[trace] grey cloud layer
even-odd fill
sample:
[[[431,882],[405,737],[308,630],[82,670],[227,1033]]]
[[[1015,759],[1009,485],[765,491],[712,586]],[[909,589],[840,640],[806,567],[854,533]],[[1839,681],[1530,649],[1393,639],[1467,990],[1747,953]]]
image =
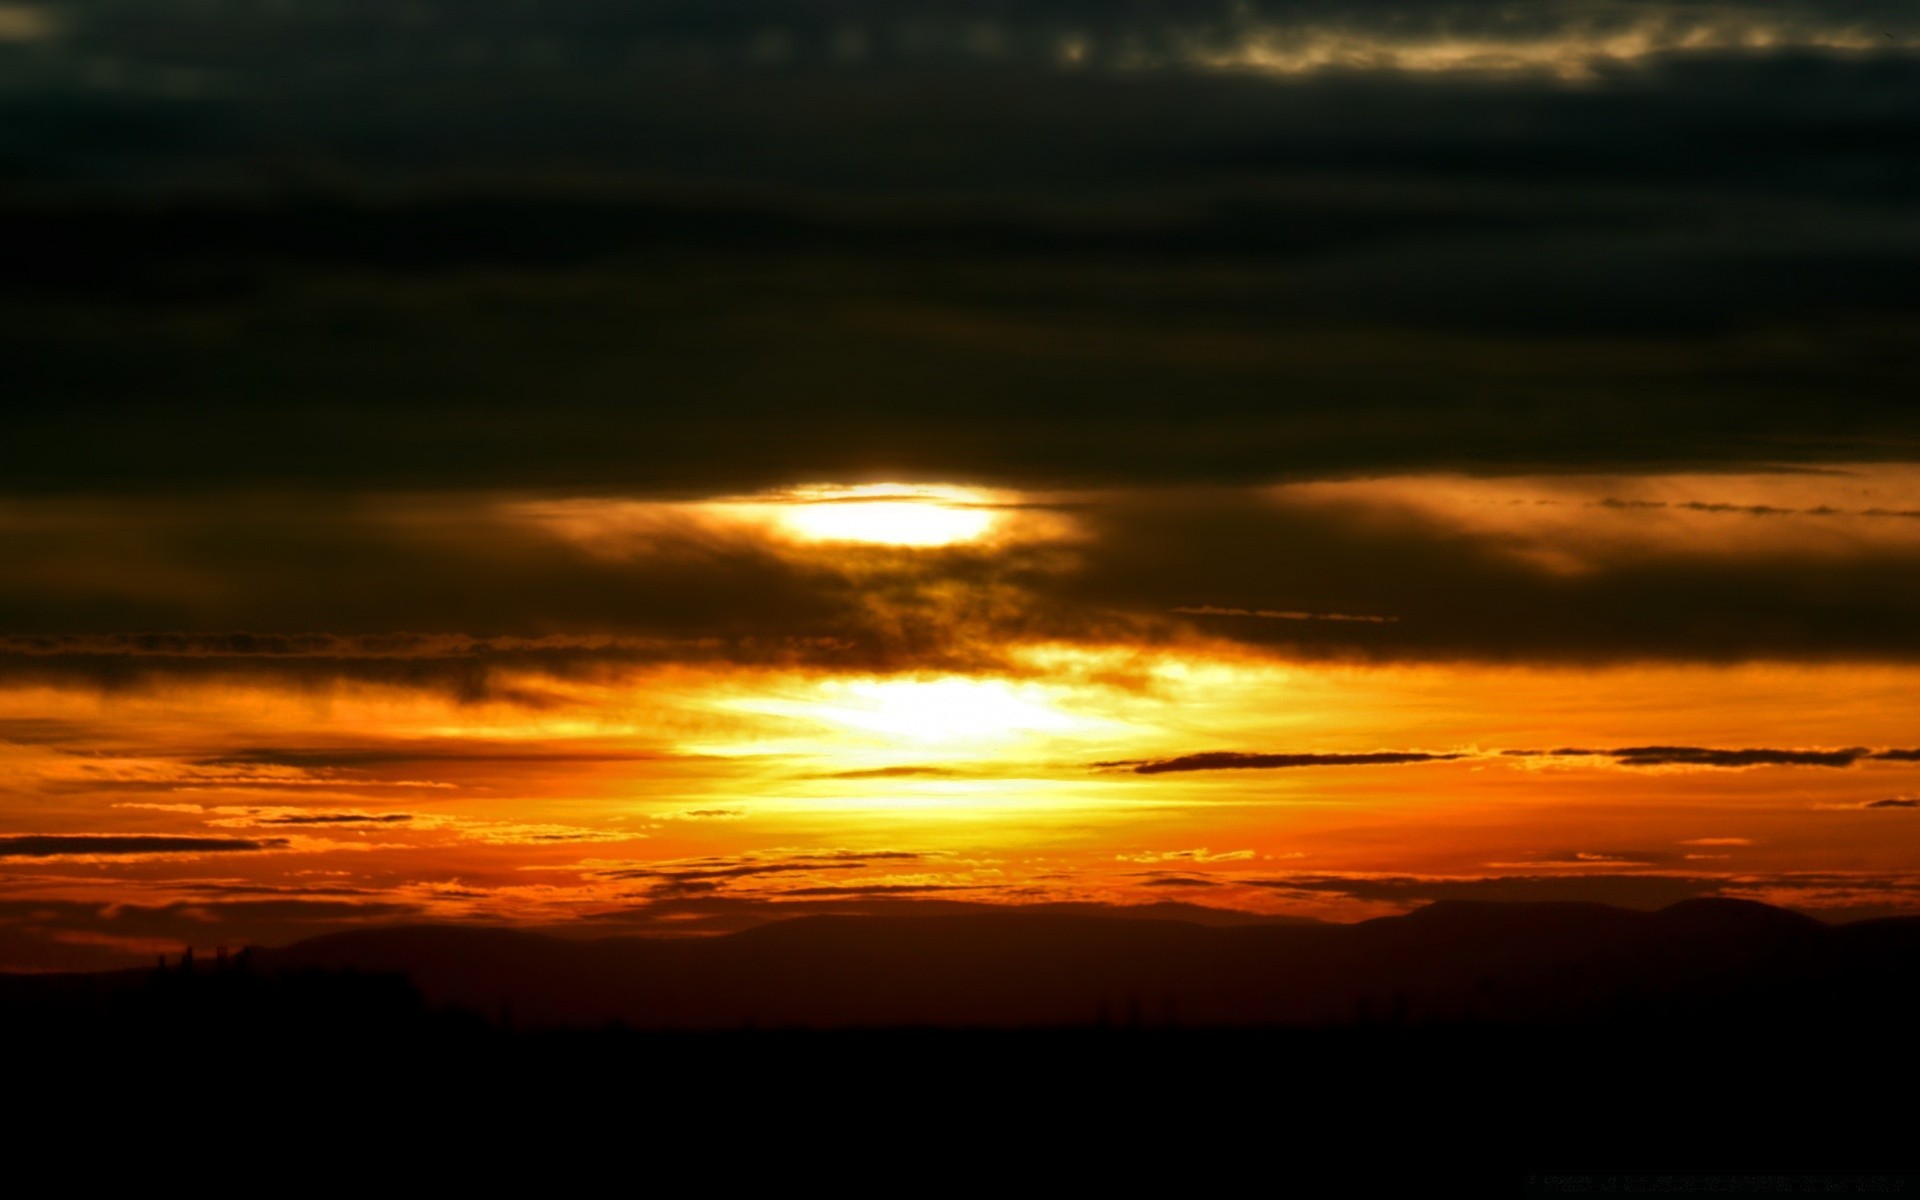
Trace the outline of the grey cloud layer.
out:
[[[1816,555],[1786,543],[1708,557],[1687,544],[1596,554],[1592,570],[1571,574],[1547,568],[1498,534],[1478,534],[1425,516],[1306,504],[1277,504],[1224,494],[1146,498],[1085,514],[1098,548],[1054,592],[1062,600],[1139,612],[1200,604],[1393,614],[1392,623],[1366,624],[1193,618],[1217,636],[1304,653],[1344,654],[1372,658],[1550,659],[1570,662],[1672,658],[1723,662],[1754,658],[1909,658],[1920,648],[1910,616],[1920,610],[1920,556],[1904,545],[1865,547],[1845,557]]]
[[[1920,556],[1879,542],[1816,563],[1788,546],[1731,557],[1648,551],[1556,576],[1501,543],[1416,517],[1264,502],[1220,485],[1425,469],[1722,468],[1763,461],[1912,460],[1920,439],[1920,65],[1910,4],[1447,3],[788,3],[338,4],[212,11],[71,0],[39,41],[0,44],[0,213],[11,233],[0,284],[0,490],[28,506],[0,517],[0,672],[117,685],[188,672],[379,678],[488,695],[505,670],[560,673],[666,659],[959,670],[994,665],[1009,638],[1172,640],[1194,630],[1262,649],[1346,658],[1565,661],[1920,658]],[[671,530],[628,558],[600,556],[458,510],[479,489],[701,497],[799,481],[895,477],[1139,488],[1081,513],[1085,546],[815,562],[708,529]],[[1703,40],[1570,82],[1547,69],[1456,78],[1378,59],[1281,79],[1204,68],[1207,56],[1275,29],[1298,42],[1331,30],[1363,47],[1455,41],[1588,45],[1647,28],[1769,30],[1764,47]],[[1085,41],[1084,70],[1058,62],[1065,37]]]
[[[1260,479],[1405,467],[1662,463],[1910,456],[1920,284],[1920,64],[1912,6],[1892,3],[817,4],[305,5],[217,12],[75,0],[59,7],[58,38],[0,49],[9,258],[0,283],[0,386],[14,403],[0,471],[9,490],[541,485],[708,492],[804,479],[906,474],[1027,481]],[[1540,73],[1466,81],[1402,70],[1348,70],[1279,80],[1193,69],[1193,58],[1258,28],[1388,41],[1542,39],[1589,45],[1649,24],[1769,30],[1773,49],[1706,48],[1568,83]],[[1056,42],[1070,30],[1087,41],[1090,70],[1060,70]],[[871,34],[865,66],[833,49],[856,26]],[[1881,50],[1821,51],[1819,42],[1864,31]],[[792,43],[781,66],[753,49],[771,29]]]
[[[667,661],[880,669],[1006,669],[1009,645],[1034,639],[1167,645],[1200,635],[1286,655],[1384,661],[1913,660],[1920,657],[1920,553],[1900,543],[1864,544],[1844,557],[1792,540],[1703,556],[1684,545],[1600,550],[1573,576],[1519,553],[1501,536],[1447,526],[1428,516],[1275,499],[1241,491],[1121,493],[1071,509],[1083,537],[922,550],[861,547],[812,552],[699,521],[664,524],[645,541],[613,553],[501,519],[491,497],[249,501],[237,518],[228,502],[88,501],[89,522],[72,523],[52,504],[0,520],[0,630],[0,672],[13,679],[85,679],[110,687],[181,674],[377,680],[500,696],[508,677],[584,675]],[[1384,622],[1246,620],[1217,610],[1365,612],[1396,616]],[[1649,746],[1605,751],[1642,766],[1751,751]],[[514,695],[541,704],[538,689]]]

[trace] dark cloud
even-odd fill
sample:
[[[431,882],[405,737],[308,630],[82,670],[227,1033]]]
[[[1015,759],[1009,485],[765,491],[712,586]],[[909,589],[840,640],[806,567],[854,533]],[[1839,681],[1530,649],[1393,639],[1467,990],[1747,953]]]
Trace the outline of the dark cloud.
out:
[[[0,719],[0,741],[28,745],[63,746],[87,742],[98,731],[83,721],[51,718],[8,716]]]
[[[1091,548],[1072,571],[1033,581],[1047,603],[1146,614],[1194,604],[1396,614],[1400,620],[1382,624],[1210,620],[1206,633],[1299,656],[1377,660],[1598,662],[1672,659],[1709,662],[1787,659],[1911,660],[1919,656],[1920,558],[1910,546],[1862,543],[1840,556],[1788,541],[1706,556],[1687,543],[1594,551],[1571,573],[1528,554],[1538,548],[1495,532],[1479,532],[1415,510],[1289,495],[1278,499],[1222,490],[1138,495],[1076,515],[1089,530]],[[1286,546],[1284,555],[1251,551]]]
[[[1898,875],[1804,872],[1762,876],[1705,876],[1653,871],[1611,871],[1604,873],[1568,873],[1468,876],[1356,876],[1309,874],[1261,879],[1242,879],[1235,882],[1302,899],[1330,895],[1359,900],[1407,905],[1453,900],[1508,902],[1567,901],[1602,903],[1637,909],[1656,909],[1686,899],[1717,896],[1765,900],[1831,919],[1851,919],[1911,912],[1920,898],[1920,879]]]
[[[499,496],[469,495],[370,507],[367,500],[259,501],[240,510],[224,502],[183,501],[169,506],[80,505],[73,519],[0,521],[0,545],[14,565],[0,586],[0,620],[41,633],[0,637],[0,674],[21,679],[87,679],[108,688],[179,676],[373,680],[541,704],[540,690],[501,682],[504,676],[586,677],[664,661],[888,669],[939,667],[964,670],[1002,663],[1009,630],[1083,629],[1126,621],[1031,611],[1017,601],[1022,585],[1051,569],[1041,549],[969,547],[913,552],[880,547],[821,556],[796,555],[751,530],[672,513],[599,544],[571,541],[538,522],[503,513]],[[97,555],[122,561],[110,595],[73,581],[72,561]],[[202,581],[190,598],[168,582],[183,572]],[[327,750],[288,749],[304,766],[321,762]],[[393,631],[487,629],[488,635]],[[359,582],[377,576],[390,581],[377,590]]]
[[[67,0],[54,35],[9,53],[1,160],[11,241],[0,296],[0,384],[14,403],[0,466],[9,491],[581,487],[710,492],[879,473],[1052,482],[1220,481],[1409,468],[1707,463],[1907,456],[1916,289],[1911,224],[1920,69],[1911,7],[1892,3],[1212,2],[1127,6],[1062,0],[692,4],[419,4],[400,16],[360,4],[233,12]],[[1330,69],[1272,76],[1217,65],[1270,34],[1281,49],[1331,39]],[[1439,43],[1496,48],[1462,72],[1396,69],[1397,57]],[[1599,49],[1638,38],[1657,52],[1615,63]],[[1503,46],[1519,48],[1521,71],[1497,70]]]
[[[103,297],[43,305],[41,289],[0,298],[9,390],[62,399],[14,418],[46,448],[30,458],[10,438],[0,456],[12,489],[373,488],[441,484],[725,492],[807,479],[897,474],[1039,482],[1244,480],[1375,470],[1773,461],[1781,456],[1900,457],[1917,430],[1891,390],[1914,325],[1913,263],[1872,198],[1785,220],[1775,197],[1648,201],[1643,180],[1499,184],[1395,169],[1391,138],[1344,183],[1278,165],[1310,135],[1286,129],[1261,136],[1210,194],[1162,197],[1159,179],[1114,202],[1033,196],[1035,206],[1079,205],[1084,215],[1014,217],[1011,235],[924,218],[797,226],[780,211],[716,222],[647,203],[548,202],[495,218],[432,209],[365,216],[268,207],[261,215],[210,202],[199,212],[9,213],[24,242],[45,247],[47,277],[84,280],[75,258],[153,276],[120,288],[166,291],[210,261],[226,266],[219,293],[178,307]],[[515,263],[490,300],[450,267],[420,282],[323,246],[281,255],[222,232],[266,223],[267,238],[298,242],[311,225],[362,224],[373,246],[417,245],[426,230],[480,224],[462,268],[498,270],[496,245],[541,247],[555,229],[652,230],[637,248],[612,235],[577,263]],[[1677,243],[1661,236],[1721,219],[1773,230],[1749,244]],[[1460,192],[1436,212],[1383,196]],[[1784,323],[1800,336],[1791,353],[1757,331]],[[1476,139],[1463,129],[1435,138],[1467,158]],[[1919,174],[1892,152],[1859,152],[1901,175]],[[1156,399],[1177,386],[1185,400],[1177,425]],[[744,425],[767,432],[750,452],[726,436]],[[210,306],[217,325],[188,341],[189,321]],[[169,455],[141,455],[134,430],[164,441]],[[1372,101],[1392,110],[1431,98],[1386,95]],[[1090,399],[1119,419],[1088,422]],[[806,394],[805,416],[776,396]],[[1338,95],[1301,104],[1322,114]]]
[[[1861,806],[1867,809],[1920,809],[1920,798],[1896,797],[1869,801]]]
[[[218,897],[235,896],[277,898],[306,898],[317,897],[330,898],[371,897],[384,895],[378,889],[345,885],[292,885],[261,883],[246,884],[181,880],[170,880],[161,885],[167,888]]]
[[[1461,753],[1435,753],[1388,751],[1356,753],[1257,753],[1218,751],[1199,753],[1158,760],[1101,762],[1093,765],[1103,768],[1124,768],[1141,775],[1232,769],[1280,769],[1310,767],[1386,765],[1456,760],[1467,756]]]
[[[302,813],[265,816],[256,819],[255,823],[261,825],[321,826],[332,825],[352,826],[409,823],[415,819],[411,814],[401,813],[373,814],[351,813]]]
[[[1920,658],[1920,555],[1870,543],[1841,558],[1774,546],[1744,555],[1624,552],[1569,574],[1431,518],[1253,497],[1225,485],[1417,471],[1715,470],[1784,462],[1911,461],[1920,442],[1920,250],[1909,215],[1920,194],[1920,27],[1910,5],[1872,0],[1673,4],[1272,0],[1117,6],[1080,0],[971,5],[954,0],[528,5],[431,0],[400,15],[361,3],[231,12],[70,0],[45,38],[6,52],[0,214],[11,234],[0,282],[1,491],[0,676],[128,687],[189,675],[372,680],[538,704],[553,698],[502,680],[688,661],[883,670],[1002,668],[1008,639],[1217,637],[1293,655],[1384,660],[1554,661]],[[491,517],[500,494],[705,497],[813,480],[914,477],[1132,490],[1075,514],[1090,536],[1069,550],[948,551],[815,562],[709,528],[656,529],[626,554],[597,553]],[[1359,51],[1296,75],[1220,66],[1270,33],[1282,49],[1324,37]],[[1412,69],[1406,54],[1439,43],[1495,48],[1462,71]],[[1775,520],[1790,507],[1700,499],[1677,508]],[[1609,62],[1595,49],[1639,38],[1651,53]]]
[[[1600,751],[1568,749],[1546,752],[1551,756],[1563,757],[1598,756],[1609,757],[1626,766],[1692,765],[1731,768],[1772,765],[1834,767],[1848,767],[1863,759],[1878,756],[1862,747],[1826,750],[1778,749],[1716,749],[1682,746],[1639,746]]]
[[[1598,662],[1920,659],[1920,555],[1907,545],[1866,540],[1837,555],[1827,543],[1771,541],[1705,555],[1686,543],[1593,549],[1577,573],[1554,567],[1500,533],[1475,531],[1420,512],[1289,492],[1191,488],[1126,490],[1081,499],[1067,515],[1083,538],[910,550],[876,547],[809,554],[681,512],[594,543],[506,515],[514,501],[491,494],[285,499],[67,500],[0,512],[0,627],[39,631],[0,636],[0,678],[128,688],[189,676],[299,683],[362,679],[541,706],[566,702],[543,678],[605,679],[661,662],[868,670],[1019,670],[1007,647],[1023,640],[1171,645],[1200,635],[1292,657],[1387,661]],[[350,769],[401,763],[555,753],[512,746],[397,745],[245,747],[207,761]],[[1223,619],[1215,611],[1395,614],[1392,622]],[[1649,745],[1630,758],[1646,766],[1693,750]],[[657,757],[653,752],[598,746],[564,754]],[[66,726],[18,727],[29,740],[65,736]],[[84,564],[117,562],[110,584]]]
[[[38,835],[0,835],[0,858],[38,858],[84,856],[138,856],[162,854],[201,854],[267,851],[284,848],[290,843],[284,838],[251,839],[179,836],[103,834],[97,835]]]
[[[981,890],[980,886],[926,884],[875,884],[871,885],[817,885],[781,890],[777,895],[788,897],[849,897],[932,894]]]
[[[1686,746],[1651,745],[1603,749],[1568,748],[1544,749],[1506,749],[1498,752],[1501,757],[1524,759],[1559,758],[1589,758],[1609,760],[1622,767],[1697,766],[1720,768],[1742,768],[1760,766],[1796,766],[1845,768],[1867,760],[1915,761],[1916,755],[1910,750],[1871,750],[1862,746],[1836,749],[1713,748]],[[1124,769],[1142,775],[1236,769],[1277,769],[1408,764],[1454,761],[1474,756],[1465,752],[1382,751],[1351,753],[1271,753],[1228,751],[1210,751],[1152,760],[1116,760],[1093,763],[1097,769]]]
[[[1155,888],[1211,888],[1220,886],[1220,881],[1198,876],[1174,875],[1153,875],[1138,881],[1140,886]]]
[[[49,504],[0,524],[9,571],[0,584],[0,626],[41,631],[0,638],[0,676],[17,680],[86,681],[111,689],[188,676],[290,680],[363,679],[543,705],[561,701],[536,683],[542,677],[596,679],[662,662],[874,670],[1007,670],[1009,643],[1029,640],[1170,643],[1199,634],[1289,656],[1382,661],[1547,661],[1920,660],[1920,556],[1908,546],[1865,541],[1836,556],[1830,546],[1787,541],[1703,556],[1684,544],[1595,551],[1578,573],[1553,568],[1500,534],[1476,532],[1418,513],[1232,488],[1110,493],[1070,513],[1085,537],[1072,541],[797,554],[744,531],[668,519],[629,546],[579,544],[501,517],[498,498],[480,495],[394,501],[381,515],[370,500],[153,503],[94,501],[84,523]],[[286,765],[367,766],[402,747],[277,748]],[[1395,614],[1392,622],[1233,619],[1177,609]],[[121,561],[110,588],[78,563]],[[236,752],[271,761],[276,747]],[[1286,555],[1247,552],[1282,544]]]
[[[1918,761],[1920,754],[1908,749],[1888,749],[1875,751],[1862,747],[1831,749],[1721,749],[1685,746],[1639,746],[1599,750],[1567,748],[1544,751],[1502,751],[1506,755],[1552,757],[1607,757],[1625,766],[1692,765],[1733,768],[1776,765],[1848,768],[1861,761]]]
[[[1580,901],[1612,904],[1630,908],[1655,909],[1686,899],[1723,894],[1725,880],[1662,874],[1568,874],[1562,875],[1523,875],[1470,878],[1301,876],[1264,880],[1241,880],[1245,884],[1303,896],[1336,895],[1352,899],[1410,904],[1448,900],[1504,901]]]
[[[601,877],[610,879],[656,881],[669,888],[678,890],[711,889],[728,881],[820,872],[861,870],[874,863],[911,862],[926,857],[918,853],[902,851],[855,852],[850,850],[817,853],[767,856],[718,857],[607,868],[594,872]]]
[[[1683,511],[1716,514],[1734,514],[1750,516],[1809,516],[1816,517],[1855,516],[1879,519],[1920,519],[1920,510],[1891,510],[1883,508],[1842,509],[1826,506],[1807,508],[1790,508],[1767,505],[1693,501],[1675,502],[1608,498],[1593,502],[1594,507],[1630,510],[1655,510],[1674,509]]]
[[[353,769],[438,763],[571,764],[662,761],[690,757],[669,752],[608,747],[588,749],[528,747],[521,743],[477,737],[443,741],[403,741],[323,747],[275,748],[240,748],[193,760],[200,767],[282,766],[314,770]]]
[[[1177,606],[1169,611],[1183,615],[1206,616],[1243,617],[1276,620],[1327,621],[1380,624],[1393,622],[1399,618],[1388,616],[1336,613],[1316,613],[1292,611],[1255,610],[1200,605],[1196,606]]]

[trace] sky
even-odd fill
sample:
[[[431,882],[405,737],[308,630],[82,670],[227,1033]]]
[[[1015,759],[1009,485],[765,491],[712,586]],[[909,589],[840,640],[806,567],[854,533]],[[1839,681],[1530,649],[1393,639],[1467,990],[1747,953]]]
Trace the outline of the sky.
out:
[[[1920,226],[1920,17],[1909,3],[926,0],[423,0],[0,1],[0,396],[0,969],[79,969],[390,922],[484,921],[581,936],[714,934],[802,912],[943,912],[1011,904],[1352,921],[1443,899],[1584,899],[1647,908],[1694,896],[1740,895],[1839,920],[1920,911]]]

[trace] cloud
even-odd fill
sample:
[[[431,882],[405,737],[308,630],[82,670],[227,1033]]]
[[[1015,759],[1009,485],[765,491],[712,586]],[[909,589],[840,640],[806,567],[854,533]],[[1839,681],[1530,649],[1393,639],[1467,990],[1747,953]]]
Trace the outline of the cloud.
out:
[[[1894,874],[1805,871],[1770,874],[1696,875],[1642,870],[1584,874],[1511,874],[1464,876],[1302,874],[1236,881],[1240,884],[1299,899],[1332,895],[1354,900],[1409,905],[1451,900],[1506,902],[1577,901],[1654,910],[1685,899],[1719,896],[1763,901],[1838,920],[1911,913],[1920,906],[1920,878]]]
[[[1920,601],[1920,541],[1762,539],[1704,554],[1686,540],[1585,544],[1574,567],[1542,555],[1540,538],[1394,497],[1452,495],[1445,480],[1403,479],[1353,487],[1122,489],[1076,494],[1044,537],[914,549],[800,545],[688,503],[599,497],[591,510],[655,512],[617,553],[514,516],[533,502],[484,493],[266,500],[243,507],[190,498],[151,503],[101,498],[0,505],[0,546],[11,566],[0,586],[0,620],[44,632],[0,636],[0,680],[129,689],[194,678],[300,685],[363,680],[542,708],[566,702],[545,680],[596,682],[669,664],[809,670],[1019,672],[1014,647],[1036,643],[1230,646],[1302,660],[1584,663],[1660,660],[1717,663],[1756,659],[1920,661],[1920,634],[1906,617]],[[253,746],[205,757],[205,765],[369,769],[404,760],[459,761],[481,756],[446,743]],[[1225,610],[1396,615],[1395,621],[1268,620],[1200,615]],[[1834,476],[1832,490],[1896,486],[1908,476],[1882,468],[1863,477]],[[611,745],[581,751],[613,758],[659,753]],[[110,581],[81,569],[90,561],[120,562]],[[254,552],[261,538],[299,548],[277,557]],[[1289,555],[1247,554],[1257,545],[1289,545]],[[372,593],[355,582],[374,575],[394,582]],[[500,743],[488,756],[541,753]]]
[[[185,891],[214,897],[321,898],[352,898],[385,896],[381,889],[341,884],[305,884],[293,885],[262,883],[235,883],[181,880],[172,880],[165,883],[167,889]]]
[[[869,865],[919,861],[926,856],[908,851],[822,851],[795,853],[748,854],[734,857],[723,856],[593,868],[593,873],[606,879],[656,881],[671,889],[713,888],[729,881],[756,879],[766,877],[863,870]]]
[[[539,822],[496,821],[469,819],[449,819],[445,822],[457,831],[463,839],[481,844],[503,846],[560,844],[571,843],[613,843],[643,840],[650,836],[642,831],[587,827]]]
[[[1716,749],[1686,746],[1637,746],[1600,751],[1571,749],[1548,751],[1547,755],[1557,757],[1610,757],[1624,766],[1639,767],[1682,765],[1733,768],[1760,766],[1790,766],[1849,767],[1866,758],[1879,756],[1862,747],[1826,750],[1796,749]]]
[[[1759,766],[1795,766],[1846,768],[1863,761],[1911,761],[1911,752],[1903,750],[1874,751],[1864,747],[1829,749],[1791,749],[1769,748],[1724,749],[1703,747],[1654,745],[1605,749],[1562,748],[1549,750],[1502,750],[1501,756],[1516,758],[1602,758],[1626,767],[1695,766],[1718,768],[1743,768]]]
[[[815,885],[781,890],[777,895],[785,897],[849,897],[931,894],[982,890],[982,885],[930,884],[901,884],[879,883],[867,885]]]
[[[153,835],[90,834],[78,835],[28,834],[0,836],[0,858],[119,857],[261,852],[286,848],[290,843],[284,838],[251,839]]]
[[[1644,4],[1626,0],[1251,0],[1246,5],[930,0],[549,5],[426,0],[424,6],[306,5],[233,17],[198,5],[152,5],[135,27],[101,4],[0,5],[0,39],[30,37],[37,83],[0,92],[0,208],[14,247],[0,289],[0,390],[11,398],[0,468],[0,685],[164,692],[197,681],[314,694],[358,682],[541,708],[666,663],[808,671],[1014,671],[1007,647],[1056,641],[1342,663],[1920,662],[1920,559],[1910,501],[1836,474],[1833,497],[1735,488],[1729,471],[1916,460],[1920,411],[1906,401],[1920,324],[1920,251],[1908,217],[1920,188],[1920,16],[1897,0]],[[1000,485],[1071,536],[914,551],[807,548],[683,511],[586,543],[526,518],[533,507],[657,507],[883,476]],[[1545,540],[1424,510],[1272,484],[1617,472],[1567,503],[1575,528]],[[314,731],[191,753],[203,768],[380,774],[403,761],[472,763],[456,777],[625,759],[623,748],[327,742]],[[1774,750],[1651,745],[1579,759],[1599,768],[1855,768],[1920,760],[1920,752],[1794,746]],[[1245,748],[1172,755],[1147,742],[1134,772],[1419,764],[1455,754]],[[108,721],[85,728],[8,723],[0,735],[98,750]],[[615,835],[529,824],[460,834],[537,845]],[[460,32],[453,60],[405,53],[412,18]],[[690,865],[679,886],[746,886],[749,862]],[[1699,530],[1700,539],[1586,537],[1599,523]],[[810,877],[769,857],[767,887]]]
[[[195,760],[194,766],[212,767],[281,766],[303,770],[355,770],[381,767],[444,763],[564,765],[698,760],[702,756],[624,746],[571,744],[563,746],[532,744],[516,739],[493,739],[478,736],[438,739],[363,740],[343,745],[304,747],[260,747],[231,749]]]
[[[255,822],[260,825],[333,826],[351,826],[411,823],[414,819],[413,814],[401,813],[369,814],[363,813],[301,813],[260,816]]]
[[[1915,426],[1887,389],[1911,333],[1913,248],[1904,233],[1916,75],[1912,10],[1890,3],[1250,3],[1119,7],[1050,0],[982,12],[946,3],[643,5],[575,13],[434,0],[423,19],[466,30],[458,61],[391,53],[396,17],[367,8],[255,15],[239,42],[217,16],[177,5],[130,26],[96,4],[65,4],[40,85],[6,99],[9,227],[19,231],[0,352],[27,436],[0,445],[0,478],[19,491],[578,489],[709,495],[890,468],[921,478],[1182,484],[1406,469],[1745,462],[1899,454]],[[1170,601],[1256,611],[1376,613],[1251,593]],[[902,112],[936,123],[943,152],[917,153],[925,128]]]
[[[1174,862],[1194,862],[1199,863],[1241,861],[1251,860],[1257,856],[1253,850],[1240,850],[1215,852],[1203,847],[1197,849],[1117,855],[1115,860],[1136,863]]]
[[[1647,909],[1659,908],[1682,900],[1721,894],[1726,885],[1724,880],[1667,874],[1612,872],[1606,874],[1502,875],[1474,877],[1358,876],[1307,875],[1240,881],[1247,885],[1300,896],[1335,895],[1356,900],[1409,904],[1451,900],[1500,901],[1584,901]]]
[[[198,803],[120,802],[112,806],[117,809],[184,814],[202,818],[207,826],[227,828],[258,828],[278,826],[316,827],[361,827],[412,824],[418,821],[435,828],[461,824],[456,819],[442,817],[420,818],[410,813],[371,813],[357,811],[306,810],[282,806],[256,807],[241,805],[206,805]]]
[[[638,504],[652,512],[645,536],[611,553],[515,515],[524,504],[485,494],[398,499],[370,510],[359,498],[234,507],[189,500],[124,510],[110,501],[47,518],[0,503],[0,544],[15,566],[0,585],[0,614],[41,625],[70,602],[87,608],[95,627],[0,637],[0,675],[22,681],[75,679],[123,689],[166,678],[345,679],[439,688],[466,698],[507,698],[538,706],[545,698],[527,677],[595,678],[661,663],[884,669],[1001,666],[1009,625],[1085,629],[1081,619],[1022,611],[1019,581],[1045,569],[1042,551],[1016,543],[906,551],[887,547],[802,551],[754,522],[727,518],[699,505]],[[267,747],[238,750],[227,759],[307,765],[373,765],[405,747]],[[96,555],[121,561],[107,599],[76,578],[68,560]],[[264,559],[249,549],[260,536],[302,546],[301,554]],[[394,580],[375,595],[351,582],[371,573]],[[182,570],[199,579],[189,596],[175,586]],[[463,626],[500,630],[484,637],[459,631]],[[366,628],[446,632],[347,632]],[[589,632],[540,632],[556,625]]]
[[[1861,807],[1868,809],[1920,809],[1920,798],[1899,797],[1874,800],[1864,803]]]
[[[1154,888],[1210,888],[1220,886],[1220,881],[1204,877],[1187,875],[1153,875],[1138,881],[1140,886]]]
[[[1201,605],[1203,606],[1174,606],[1169,612],[1188,615],[1245,617],[1276,620],[1345,622],[1379,624],[1393,623],[1400,618],[1389,616],[1271,610],[1254,610]]]
[[[57,37],[63,25],[47,7],[39,4],[0,3],[0,44],[41,42]]]
[[[1037,607],[1071,604],[1143,614],[1243,597],[1284,597],[1298,611],[1392,613],[1401,619],[1387,624],[1203,619],[1206,635],[1299,658],[1371,661],[1598,663],[1645,661],[1737,662],[1757,659],[1909,661],[1920,655],[1920,638],[1902,615],[1920,603],[1920,547],[1905,541],[1761,539],[1704,554],[1694,541],[1590,543],[1581,524],[1545,540],[1437,507],[1387,501],[1384,486],[1371,493],[1300,486],[1261,496],[1224,489],[1205,494],[1124,495],[1076,515],[1089,540],[1075,571],[1034,581]],[[1402,488],[1430,498],[1449,494],[1446,480],[1402,480]],[[1549,554],[1570,543],[1584,548],[1572,564]],[[1287,545],[1286,555],[1250,554],[1247,547]]]
[[[1234,769],[1287,769],[1291,768],[1394,765],[1457,760],[1468,756],[1463,753],[1435,753],[1390,751],[1351,753],[1261,753],[1213,751],[1155,760],[1120,760],[1094,763],[1095,768],[1124,769],[1140,775]]]
[[[902,765],[844,771],[815,777],[830,779],[880,779],[925,777],[936,778],[956,776],[961,773],[952,768],[926,765]]]
[[[1497,751],[1499,757],[1520,760],[1545,759],[1604,759],[1627,769],[1681,766],[1734,769],[1768,766],[1846,768],[1867,760],[1914,761],[1913,752],[1905,750],[1872,750],[1861,746],[1835,749],[1721,748],[1668,745],[1649,745],[1602,749],[1568,748],[1546,749],[1510,749]],[[1481,752],[1386,751],[1343,753],[1209,751],[1162,759],[1101,761],[1091,765],[1098,770],[1125,770],[1142,775],[1236,769],[1280,769],[1412,764],[1456,761],[1480,756]]]
[[[1590,503],[1594,507],[1630,510],[1672,510],[1719,515],[1739,515],[1759,517],[1793,516],[1808,517],[1834,517],[1845,516],[1907,520],[1920,519],[1920,510],[1892,510],[1884,508],[1840,509],[1825,505],[1809,508],[1782,507],[1773,505],[1694,501],[1676,502],[1635,499],[1604,498]]]

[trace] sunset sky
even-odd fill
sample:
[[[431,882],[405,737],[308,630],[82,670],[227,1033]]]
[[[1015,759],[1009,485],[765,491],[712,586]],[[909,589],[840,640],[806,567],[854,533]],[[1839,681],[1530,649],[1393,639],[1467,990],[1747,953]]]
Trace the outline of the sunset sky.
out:
[[[1350,922],[1442,898],[1585,899],[1645,908],[1711,894],[1756,898],[1836,919],[1920,910],[1920,9],[1903,0],[1194,2],[283,0],[0,2],[0,396],[0,969],[113,966],[378,922],[481,921],[580,935],[717,933],[796,913],[935,911],[990,904],[1182,905]]]

